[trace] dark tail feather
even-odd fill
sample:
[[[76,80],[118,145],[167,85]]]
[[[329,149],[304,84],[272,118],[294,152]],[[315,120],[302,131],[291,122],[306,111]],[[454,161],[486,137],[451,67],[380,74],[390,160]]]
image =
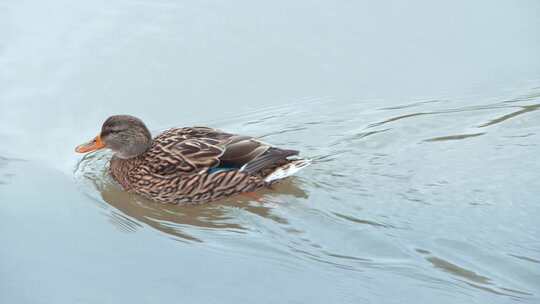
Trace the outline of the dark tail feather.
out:
[[[249,162],[239,170],[251,174],[252,174],[275,164],[281,160],[283,160],[290,156],[298,155],[299,152],[295,150],[289,150],[276,148],[272,147],[260,156]]]

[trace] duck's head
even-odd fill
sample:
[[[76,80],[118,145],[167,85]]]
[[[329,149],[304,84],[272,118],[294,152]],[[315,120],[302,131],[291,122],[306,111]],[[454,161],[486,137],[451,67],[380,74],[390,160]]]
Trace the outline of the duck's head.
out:
[[[135,157],[143,153],[151,146],[152,142],[151,134],[143,122],[139,119],[135,117],[127,115],[116,115],[108,118],[103,124],[100,134],[88,142],[80,145],[76,147],[75,151],[79,153],[86,153],[105,148],[108,148],[115,152],[115,156],[123,159],[127,159]]]

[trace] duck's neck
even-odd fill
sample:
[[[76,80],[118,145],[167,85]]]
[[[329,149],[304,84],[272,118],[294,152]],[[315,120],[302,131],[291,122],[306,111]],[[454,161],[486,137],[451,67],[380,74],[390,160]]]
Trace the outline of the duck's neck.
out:
[[[113,156],[110,162],[110,172],[112,176],[125,190],[129,190],[131,188],[130,181],[130,174],[129,174],[131,170],[139,165],[141,161],[141,156],[136,157],[127,159],[125,159],[115,156]]]
[[[148,151],[152,147],[153,143],[153,138],[144,136],[144,137],[135,138],[138,139],[132,143],[128,145],[123,146],[115,150],[115,156],[122,159],[127,160],[137,158]]]

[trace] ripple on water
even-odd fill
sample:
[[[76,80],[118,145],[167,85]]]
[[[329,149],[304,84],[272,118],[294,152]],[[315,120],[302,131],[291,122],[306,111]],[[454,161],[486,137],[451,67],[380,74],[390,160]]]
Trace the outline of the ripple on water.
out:
[[[525,299],[535,295],[526,291],[520,290],[519,286],[514,287],[516,282],[505,277],[499,277],[496,269],[507,262],[494,255],[465,242],[450,240],[438,240],[439,244],[444,246],[439,248],[445,251],[449,248],[453,248],[450,255],[454,256],[459,261],[451,261],[425,249],[416,248],[415,251],[421,255],[433,268],[449,274],[457,282],[464,283],[466,287],[471,287],[494,294],[505,296],[515,299]],[[491,277],[486,273],[481,273],[483,268],[488,264],[494,261],[500,262],[498,266],[490,267],[491,269],[484,271],[492,273],[495,277]],[[479,269],[479,270],[468,269],[466,265]],[[459,260],[461,260],[461,266]]]
[[[22,159],[12,158],[11,158],[0,156],[0,185],[4,185],[8,184],[11,179],[16,175],[10,171],[9,172],[8,167],[10,163],[15,162],[23,161]]]

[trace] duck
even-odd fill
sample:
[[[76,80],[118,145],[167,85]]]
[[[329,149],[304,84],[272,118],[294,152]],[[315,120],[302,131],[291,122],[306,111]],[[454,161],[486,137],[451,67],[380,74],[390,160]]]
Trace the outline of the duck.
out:
[[[136,193],[151,200],[162,203],[179,204],[191,204],[208,202],[244,193],[252,193],[261,188],[266,188],[293,175],[310,164],[311,160],[299,157],[299,151],[290,149],[279,148],[263,142],[254,137],[229,133],[214,128],[197,126],[166,129],[154,138],[144,122],[139,118],[129,115],[114,115],[106,119],[99,134],[89,141],[76,147],[75,151],[79,153],[88,153],[103,149],[109,149],[113,152],[109,165],[109,173],[124,191]]]

